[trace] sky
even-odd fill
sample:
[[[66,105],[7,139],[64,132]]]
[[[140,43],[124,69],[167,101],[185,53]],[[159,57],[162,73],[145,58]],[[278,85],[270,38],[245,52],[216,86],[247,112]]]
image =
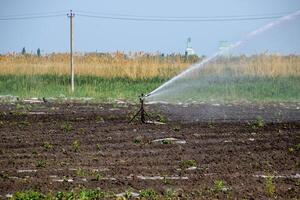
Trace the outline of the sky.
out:
[[[0,20],[0,53],[20,52],[24,46],[28,52],[36,52],[37,48],[41,49],[42,53],[59,52],[69,52],[69,20],[66,13],[71,9],[75,12],[74,23],[74,51],[79,52],[95,52],[136,51],[170,53],[184,53],[186,46],[186,41],[189,36],[192,40],[192,46],[198,55],[210,55],[217,51],[221,40],[232,42],[237,41],[250,32],[274,20],[270,19],[242,21],[202,22],[157,22],[129,21],[93,18],[84,17],[76,14],[81,12],[96,13],[104,13],[145,16],[174,16],[178,17],[197,16],[223,16],[258,15],[293,12],[300,9],[300,0],[294,0],[183,0],[153,0],[149,1],[141,0],[111,0],[107,1],[95,0],[6,0],[0,0],[0,19],[15,15],[39,13],[61,12],[62,16],[50,18],[19,20]],[[296,50],[291,46],[291,42],[281,42],[277,50],[288,49]],[[300,26],[294,27],[292,39],[299,41],[296,32],[300,30]],[[283,33],[291,34],[285,29],[278,32]],[[277,37],[277,41],[286,41],[281,39]],[[256,47],[264,44],[259,42]],[[266,38],[270,37],[266,34]]]

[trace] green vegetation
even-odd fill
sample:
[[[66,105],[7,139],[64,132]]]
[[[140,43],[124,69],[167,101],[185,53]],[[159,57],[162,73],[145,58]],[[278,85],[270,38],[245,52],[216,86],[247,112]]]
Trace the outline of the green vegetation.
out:
[[[225,181],[222,180],[218,180],[214,182],[214,186],[212,190],[218,192],[222,192],[227,191],[227,189]]]
[[[270,197],[274,197],[275,191],[274,177],[272,176],[268,176],[267,178],[266,176],[265,183],[265,188],[266,194]]]
[[[86,75],[76,76],[75,81],[75,92],[71,94],[69,80],[69,76],[65,75],[0,75],[0,87],[1,95],[13,95],[21,98],[40,97],[55,97],[59,100],[66,98],[72,98],[91,97],[96,101],[109,102],[118,99],[123,99],[137,103],[137,96],[142,93],[146,93],[151,91],[159,86],[168,79],[158,77],[133,79],[129,78],[106,78]],[[256,77],[247,76],[235,78],[223,76],[217,77],[205,76],[195,80],[197,87],[191,87],[180,94],[175,91],[172,93],[171,91],[177,88],[172,86],[170,88],[171,95],[162,98],[166,101],[169,99],[173,101],[199,101],[211,101],[212,99],[223,102],[238,101],[261,101],[266,102],[281,101],[298,102],[300,98],[300,76]],[[193,81],[190,80],[192,86]],[[163,118],[161,121],[164,122]]]
[[[151,91],[166,81],[166,79],[160,78],[136,79],[136,80],[128,78],[105,78],[93,76],[76,76],[75,81],[75,90],[74,94],[71,93],[69,76],[49,75],[22,75],[18,76],[12,75],[0,75],[0,87],[1,95],[10,95],[19,96],[20,98],[41,97],[55,97],[60,99],[73,97],[77,98],[84,97],[92,97],[96,101],[101,101],[108,102],[117,99],[125,99],[131,101],[137,101],[137,97],[142,93],[146,93]]]
[[[47,150],[51,150],[53,147],[53,145],[48,142],[44,142],[43,145],[44,149]]]
[[[162,139],[162,144],[172,144],[172,141],[168,139],[164,139],[163,141]]]
[[[174,102],[189,103],[202,101],[211,102],[209,101],[220,102],[292,102],[299,102],[300,98],[300,76],[280,76],[276,77],[260,76],[243,76],[233,77],[229,75],[222,74],[218,76],[216,75],[203,75],[194,79],[190,78],[186,79],[178,80],[163,89],[169,92],[162,93],[154,100],[161,100],[169,102]],[[179,88],[185,85],[190,85],[184,89],[179,90]],[[150,95],[149,99],[151,99]]]
[[[300,152],[300,143],[297,144],[292,147],[289,147],[288,150],[290,153],[299,152]]]
[[[179,165],[180,169],[181,169],[183,170],[191,167],[195,167],[197,164],[198,163],[194,160],[183,160],[185,161],[181,161]]]
[[[37,161],[36,167],[38,168],[42,168],[46,167],[46,161],[42,160],[38,160],[40,161]]]
[[[137,144],[141,143],[141,139],[138,137],[136,138],[134,138],[133,143]]]
[[[71,123],[67,122],[66,122],[61,125],[61,129],[64,131],[62,132],[69,133],[72,131],[72,127]]]
[[[73,150],[75,151],[73,152],[78,152],[80,149],[80,144],[76,139],[74,142],[73,140],[72,146]]]
[[[250,124],[253,129],[256,129],[264,127],[265,125],[264,119],[260,116],[258,116],[255,121]]]
[[[33,191],[29,190],[30,191],[21,192],[17,192],[13,195],[12,200],[34,200],[47,199],[45,195],[38,192]]]
[[[142,198],[144,198],[148,200],[154,200],[158,199],[158,196],[156,192],[152,189],[146,189],[141,191],[139,196]]]
[[[177,125],[173,127],[173,130],[177,132],[179,132],[181,130],[181,126],[179,125]]]
[[[83,168],[78,168],[76,171],[76,175],[80,177],[82,177],[86,176],[86,174],[85,170],[81,169]]]

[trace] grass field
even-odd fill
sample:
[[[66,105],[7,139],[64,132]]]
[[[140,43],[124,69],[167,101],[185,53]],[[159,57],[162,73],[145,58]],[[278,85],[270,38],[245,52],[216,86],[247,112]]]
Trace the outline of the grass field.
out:
[[[80,76],[76,77],[75,85],[76,89],[74,93],[71,93],[70,88],[70,80],[68,76],[64,75],[59,76],[53,75],[22,75],[18,76],[12,75],[0,75],[0,88],[1,94],[6,94],[17,96],[21,98],[40,97],[91,97],[98,101],[103,101],[108,102],[116,99],[120,99],[132,101],[136,101],[138,96],[142,93],[146,93],[151,91],[157,87],[166,80],[162,78],[136,79],[135,80],[128,78],[105,78],[93,76]]]
[[[71,93],[70,89],[69,70],[69,58],[68,54],[51,54],[40,57],[33,55],[0,55],[0,95],[13,95],[21,98],[40,97],[91,97],[98,101],[112,101],[116,99],[122,99],[130,101],[136,101],[139,94],[150,92],[166,81],[182,71],[192,64],[204,58],[194,57],[187,59],[183,56],[178,54],[169,55],[138,53],[134,53],[128,55],[121,52],[107,54],[97,54],[75,55],[75,92]],[[191,100],[198,100],[211,101],[209,100],[234,101],[299,101],[300,97],[298,93],[300,90],[300,57],[293,55],[288,56],[270,55],[258,55],[250,57],[240,56],[225,60],[221,58],[206,66],[201,73],[210,75],[199,79],[199,75],[195,74],[198,86],[190,95]],[[225,82],[226,77],[222,77],[219,81],[211,83],[211,76],[221,76],[229,71],[231,73],[240,75],[238,79]],[[179,92],[171,89],[170,92]],[[185,95],[179,98],[187,98]]]

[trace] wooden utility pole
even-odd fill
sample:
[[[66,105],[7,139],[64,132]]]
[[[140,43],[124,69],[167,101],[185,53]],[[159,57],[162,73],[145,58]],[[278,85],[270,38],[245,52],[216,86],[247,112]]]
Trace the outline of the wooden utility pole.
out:
[[[72,11],[71,9],[69,14],[66,15],[70,18],[70,61],[71,77],[71,89],[73,93],[74,91],[74,71],[73,54],[73,18],[75,15]]]

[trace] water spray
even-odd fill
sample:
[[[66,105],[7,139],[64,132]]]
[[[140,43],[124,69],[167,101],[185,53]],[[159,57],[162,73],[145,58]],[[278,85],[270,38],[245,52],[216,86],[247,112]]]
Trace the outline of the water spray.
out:
[[[144,108],[144,102],[145,98],[149,96],[151,94],[144,95],[143,93],[139,96],[140,108],[137,112],[132,118],[129,122],[130,124],[139,114],[140,116],[140,122],[144,124],[147,123],[146,119],[146,115],[149,119],[150,117],[147,113]]]

